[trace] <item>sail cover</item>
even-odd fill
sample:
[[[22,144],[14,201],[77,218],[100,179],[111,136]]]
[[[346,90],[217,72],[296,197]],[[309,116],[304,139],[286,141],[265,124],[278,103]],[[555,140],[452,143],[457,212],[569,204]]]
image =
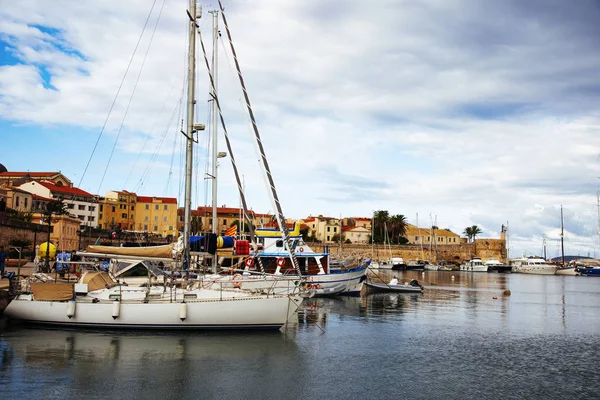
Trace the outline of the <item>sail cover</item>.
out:
[[[149,257],[166,258],[173,258],[173,244],[169,244],[169,245],[143,247],[121,247],[111,246],[89,245],[86,250],[89,253],[95,253],[117,255],[137,256],[141,258]]]

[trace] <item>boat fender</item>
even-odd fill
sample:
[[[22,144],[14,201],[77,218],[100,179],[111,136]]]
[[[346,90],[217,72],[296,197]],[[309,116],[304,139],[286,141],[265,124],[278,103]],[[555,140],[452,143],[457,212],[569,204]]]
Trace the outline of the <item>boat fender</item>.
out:
[[[279,257],[276,262],[277,266],[281,267],[284,266],[285,262],[284,258],[280,257]]]
[[[507,289],[507,290],[504,291],[503,294],[509,296],[511,295],[511,291]]]
[[[238,273],[236,273],[232,278],[232,284],[234,288],[242,289],[241,288],[242,284],[241,279],[243,279],[242,275]]]
[[[112,312],[112,317],[113,319],[117,319],[119,317],[120,313],[120,302],[117,300],[116,299],[113,303]]]
[[[180,316],[180,319],[182,322],[186,320],[187,316],[187,303],[183,302],[181,303],[180,304],[180,308],[179,312]]]
[[[74,300],[70,300],[67,305],[67,317],[70,319],[75,315],[76,303]]]

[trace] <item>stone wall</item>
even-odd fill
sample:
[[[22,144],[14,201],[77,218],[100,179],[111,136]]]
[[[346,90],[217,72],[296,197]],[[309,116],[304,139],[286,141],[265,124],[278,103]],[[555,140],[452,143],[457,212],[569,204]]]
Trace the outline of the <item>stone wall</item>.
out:
[[[478,239],[473,243],[466,243],[458,245],[437,245],[438,260],[453,263],[461,263],[467,261],[472,258],[478,257],[485,261],[492,258],[497,259],[502,262],[507,262],[506,253],[506,244],[505,240],[499,239]],[[418,245],[398,245],[386,246],[384,250],[383,245],[377,245],[372,249],[372,245],[344,244],[342,248],[342,253],[341,258],[354,257],[370,258],[372,257],[376,260],[384,260],[392,257],[402,257],[405,261],[418,259],[423,260],[435,260],[435,249],[430,251],[428,247],[423,249]],[[329,245],[329,251],[334,257],[339,257],[339,244]],[[308,243],[311,248],[317,252],[323,252],[326,245],[318,244]]]

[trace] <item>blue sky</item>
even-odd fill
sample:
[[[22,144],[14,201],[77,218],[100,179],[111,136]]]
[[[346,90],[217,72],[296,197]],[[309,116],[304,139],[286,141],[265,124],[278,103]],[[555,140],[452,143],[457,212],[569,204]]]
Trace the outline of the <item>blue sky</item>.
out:
[[[600,56],[598,52],[600,7],[597,2],[581,0],[574,5],[561,1],[383,1],[368,7],[361,1],[329,1],[319,2],[228,1],[224,3],[238,55],[286,216],[297,218],[318,214],[334,216],[367,216],[379,208],[403,214],[414,224],[417,212],[422,226],[437,216],[438,226],[459,232],[476,223],[488,237],[498,237],[501,225],[509,221],[512,255],[540,254],[544,235],[553,257],[558,250],[560,204],[565,208],[567,252],[600,256],[596,201],[600,178],[600,116],[598,111]],[[0,12],[0,137],[11,150],[3,152],[0,162],[13,171],[62,171],[84,190],[102,195],[108,190],[131,190],[139,194],[181,197],[183,148],[179,128],[184,115],[180,109],[185,68],[186,0],[75,2],[64,0],[46,8],[37,1],[4,2]],[[241,102],[240,92],[221,22],[222,38],[219,51],[219,92],[239,168],[244,176],[249,204],[255,211],[272,212]],[[196,149],[194,207],[210,200],[204,177],[208,142],[203,132]],[[239,205],[229,159],[220,160],[218,204]],[[196,121],[208,125],[208,83],[203,61],[199,59]],[[148,15],[148,24],[109,119],[108,113]],[[211,20],[206,13],[215,3],[203,2],[205,12],[200,22],[206,46],[211,51]],[[224,139],[219,138],[219,150],[225,150]]]

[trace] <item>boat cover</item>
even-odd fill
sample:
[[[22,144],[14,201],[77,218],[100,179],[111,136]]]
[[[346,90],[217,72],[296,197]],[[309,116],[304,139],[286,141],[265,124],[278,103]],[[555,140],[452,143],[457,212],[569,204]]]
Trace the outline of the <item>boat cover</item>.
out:
[[[138,256],[142,258],[146,257],[169,258],[173,258],[173,250],[174,244],[167,245],[142,247],[124,247],[110,246],[88,245],[86,251],[90,253],[96,253],[117,255]]]
[[[74,296],[74,285],[71,283],[31,283],[31,289],[33,296],[35,300],[48,301],[66,301],[72,299]]]
[[[87,272],[83,277],[81,283],[88,285],[88,292],[106,288],[107,286],[112,287],[115,283],[111,277],[105,272]]]

